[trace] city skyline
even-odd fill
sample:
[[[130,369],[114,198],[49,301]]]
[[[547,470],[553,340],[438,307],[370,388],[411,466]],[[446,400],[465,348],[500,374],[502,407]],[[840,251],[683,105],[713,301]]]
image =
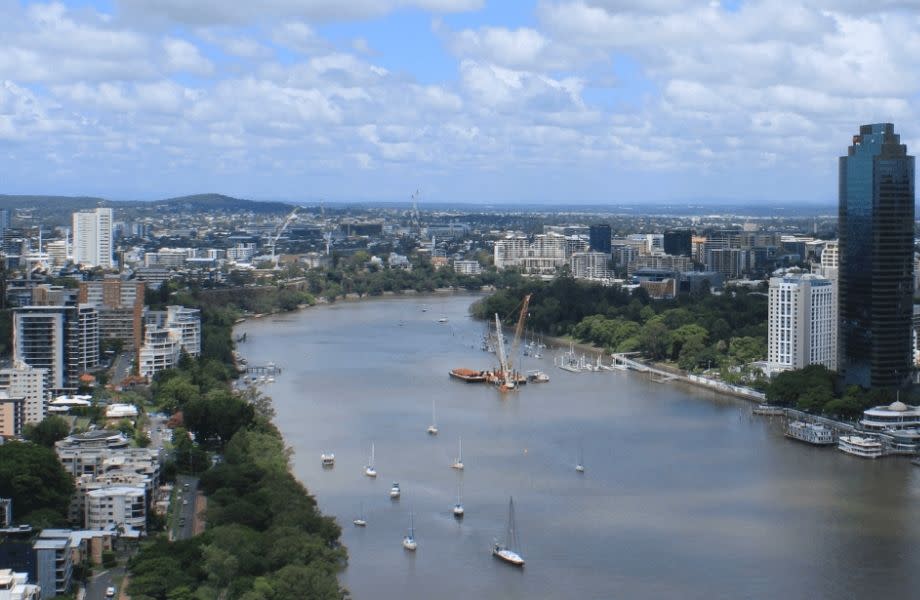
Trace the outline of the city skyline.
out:
[[[702,3],[695,8],[665,0],[629,7],[629,3],[593,0],[502,3],[473,0],[415,0],[369,3],[275,1],[256,10],[217,3],[148,3],[105,0],[62,4],[0,2],[0,28],[7,42],[0,54],[0,148],[9,167],[4,193],[90,194],[119,199],[170,197],[212,189],[259,199],[354,201],[405,201],[417,187],[427,202],[618,203],[699,201],[750,203],[833,202],[836,178],[833,159],[855,123],[900,122],[907,146],[917,146],[918,84],[911,48],[920,47],[920,12],[903,2],[888,2],[867,11],[856,2],[815,2],[806,7],[769,0]]]

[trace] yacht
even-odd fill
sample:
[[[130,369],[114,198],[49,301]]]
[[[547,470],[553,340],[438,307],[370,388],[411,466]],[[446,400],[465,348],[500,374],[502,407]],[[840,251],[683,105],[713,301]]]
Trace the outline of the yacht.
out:
[[[357,527],[366,527],[367,523],[366,518],[364,513],[363,502],[362,502],[359,516],[353,520],[353,524]]]
[[[427,431],[428,435],[436,436],[439,431],[436,423],[435,400],[436,399],[432,398],[432,423],[428,426]]]
[[[877,439],[852,435],[840,437],[838,443],[838,449],[848,454],[864,458],[877,458],[883,456],[883,450],[882,445]]]
[[[417,548],[417,543],[414,537],[414,530],[413,515],[414,514],[410,513],[410,524],[409,533],[404,537],[402,541],[402,545],[405,550],[414,552]]]
[[[327,453],[321,453],[321,463],[324,468],[333,468],[335,461],[335,455],[331,451]]]
[[[584,473],[585,469],[583,455],[583,449],[580,443],[579,446],[578,459],[575,466],[576,472],[580,473]]]
[[[513,498],[509,502],[509,509],[505,540],[503,543],[495,540],[492,547],[492,555],[514,566],[523,567],[525,561],[520,554],[518,548],[517,533],[515,528]]]
[[[540,370],[535,370],[527,372],[527,381],[530,383],[544,383],[549,382],[550,378],[546,373]]]
[[[464,464],[462,458],[462,438],[458,438],[458,453],[457,457],[451,467],[458,470],[464,470]]]
[[[835,443],[833,431],[823,425],[796,420],[789,422],[785,428],[784,432],[786,436],[797,440],[816,445],[831,445]]]
[[[440,317],[437,322],[440,323],[446,323],[448,322],[448,318],[446,317]]]
[[[398,482],[393,482],[390,490],[389,495],[391,499],[398,499],[401,494],[400,486]]]
[[[462,477],[458,485],[458,496],[456,504],[453,506],[452,511],[453,516],[458,519],[462,519],[465,513],[464,508],[462,504]]]
[[[372,478],[377,478],[377,472],[375,468],[375,451],[374,444],[372,444],[370,457],[369,462],[364,471],[365,475]]]

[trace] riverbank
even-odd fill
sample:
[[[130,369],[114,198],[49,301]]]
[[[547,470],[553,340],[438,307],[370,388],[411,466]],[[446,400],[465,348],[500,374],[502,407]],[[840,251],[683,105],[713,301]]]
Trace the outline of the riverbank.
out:
[[[235,321],[234,325],[238,325],[250,319],[261,319],[269,317],[299,312],[303,310],[320,306],[327,306],[344,303],[364,302],[375,300],[398,298],[403,296],[417,298],[434,297],[455,294],[472,295],[470,296],[480,295],[494,290],[493,286],[486,286],[480,291],[474,291],[457,288],[437,288],[431,291],[420,292],[413,289],[409,289],[398,291],[385,291],[378,295],[367,294],[361,295],[352,293],[336,299],[330,300],[324,297],[316,297],[314,304],[302,304],[291,310],[282,310],[251,314],[244,314]]]
[[[763,393],[753,389],[734,385],[682,371],[669,364],[639,359],[630,359],[634,362],[644,366],[645,368],[660,371],[671,377],[670,381],[674,381],[715,391],[757,403],[763,403],[766,399]],[[594,356],[600,354],[606,358],[613,356],[604,349],[588,343],[579,342],[567,336],[563,337],[545,336],[544,340],[548,347],[559,348],[572,348],[577,351]]]

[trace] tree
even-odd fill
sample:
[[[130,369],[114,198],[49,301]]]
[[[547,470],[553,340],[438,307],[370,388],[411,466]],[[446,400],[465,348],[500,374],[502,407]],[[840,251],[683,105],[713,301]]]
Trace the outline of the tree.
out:
[[[17,519],[20,523],[30,523],[30,513],[38,514],[42,511],[53,511],[52,515],[57,515],[57,525],[65,523],[73,487],[72,479],[60,464],[54,451],[48,448],[33,443],[13,441],[0,445],[0,497],[11,498]],[[41,513],[43,520],[47,520],[48,512]]]
[[[670,335],[667,328],[659,318],[653,318],[643,326],[639,336],[639,339],[642,350],[652,358],[658,360],[665,358],[670,347]]]
[[[66,437],[70,432],[70,424],[63,418],[56,415],[49,415],[37,424],[27,424],[23,430],[23,437],[28,440],[40,445],[53,449],[55,442],[56,442]]]

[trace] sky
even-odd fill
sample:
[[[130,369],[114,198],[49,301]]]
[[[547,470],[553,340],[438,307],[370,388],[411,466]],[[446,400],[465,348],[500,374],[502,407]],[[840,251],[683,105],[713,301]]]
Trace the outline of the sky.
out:
[[[0,194],[96,195],[116,199],[147,199],[214,191],[245,198],[299,201],[405,201],[418,189],[421,203],[540,203],[554,205],[721,202],[758,204],[834,203],[837,195],[837,161],[862,123],[892,122],[913,155],[920,144],[920,0],[281,0],[74,0],[62,3],[0,0]]]

